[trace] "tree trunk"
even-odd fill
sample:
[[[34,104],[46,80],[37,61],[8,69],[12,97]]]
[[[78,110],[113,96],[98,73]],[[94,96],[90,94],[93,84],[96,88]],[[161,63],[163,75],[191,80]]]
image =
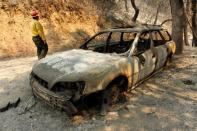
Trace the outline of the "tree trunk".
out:
[[[170,0],[171,5],[172,19],[172,37],[176,44],[176,54],[181,54],[183,51],[183,39],[184,23],[185,18],[184,13],[184,7],[183,0]]]
[[[136,22],[137,19],[139,14],[139,10],[136,5],[135,2],[135,0],[131,0],[132,7],[134,8],[135,12],[135,14],[132,19],[133,22]]]
[[[186,4],[184,10],[185,20],[184,24],[185,22],[184,29],[184,41],[185,45],[189,46],[188,35],[188,26],[187,17],[188,19],[187,13],[189,13],[190,6],[189,1],[190,0],[186,0]]]
[[[197,34],[196,36],[197,32],[197,12],[196,14],[197,8],[197,1],[196,0],[192,0],[192,28],[193,32],[192,30],[193,34],[192,46],[197,47]]]

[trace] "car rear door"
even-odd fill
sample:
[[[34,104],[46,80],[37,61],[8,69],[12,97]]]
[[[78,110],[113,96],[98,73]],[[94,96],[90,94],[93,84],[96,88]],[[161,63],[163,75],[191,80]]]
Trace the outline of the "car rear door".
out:
[[[136,51],[136,55],[134,55],[138,58],[139,66],[139,77],[138,81],[140,81],[148,76],[153,72],[155,68],[156,58],[151,48],[151,41],[149,32],[145,33],[144,33],[141,35],[137,45]]]
[[[169,38],[166,36],[164,36],[165,32],[163,31],[155,31],[151,32],[151,39],[153,40],[154,46],[155,50],[154,48],[155,55],[157,59],[155,70],[157,70],[161,68],[163,66],[164,66],[165,63],[168,55],[166,43],[168,42],[170,38]]]

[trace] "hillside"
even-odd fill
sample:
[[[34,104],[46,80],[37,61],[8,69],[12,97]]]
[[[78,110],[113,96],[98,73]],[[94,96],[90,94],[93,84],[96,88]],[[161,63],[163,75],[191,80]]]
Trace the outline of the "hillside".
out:
[[[4,58],[15,57],[19,57],[30,56],[35,55],[35,49],[31,36],[29,26],[31,19],[29,13],[32,8],[36,8],[40,11],[41,15],[41,22],[44,26],[49,47],[49,53],[66,50],[72,48],[76,48],[83,43],[85,39],[92,35],[99,30],[106,28],[114,27],[118,26],[122,26],[122,23],[130,24],[130,20],[134,13],[130,3],[128,3],[128,11],[126,11],[125,5],[124,1],[116,0],[104,1],[106,0],[80,0],[80,2],[77,0],[24,0],[26,1],[18,0],[0,0],[0,30],[1,28],[0,37],[0,59]],[[157,6],[160,3],[156,0],[152,0],[148,1],[144,0],[140,0],[135,3],[140,9],[139,22],[146,23],[153,23],[155,17]],[[159,20],[161,21],[168,18],[169,10],[165,10],[169,3],[162,2],[163,5],[161,9],[161,13],[159,15]],[[148,4],[143,4],[145,2]]]
[[[42,1],[38,1],[33,4],[35,8],[39,9],[41,14],[41,22],[44,26],[48,43],[49,44],[50,52],[58,51],[61,50],[65,50],[65,48],[72,48],[78,46],[80,41],[78,40],[83,40],[84,35],[92,34],[99,29],[96,23],[98,19],[98,15],[90,15],[88,10],[92,10],[94,11],[92,6],[87,6],[91,3],[86,3],[87,8],[82,7],[83,2],[79,4],[77,1],[70,1],[65,4],[64,7],[59,4],[61,3],[53,3],[46,5]],[[32,55],[35,51],[33,42],[32,44],[31,36],[29,26],[31,19],[29,15],[30,9],[26,3],[20,2],[15,5],[9,5],[12,3],[7,3],[3,2],[3,6],[1,6],[0,15],[2,19],[0,23],[1,32],[0,45],[1,46],[0,51],[0,56],[3,57],[12,56],[10,57],[17,56],[21,56]]]

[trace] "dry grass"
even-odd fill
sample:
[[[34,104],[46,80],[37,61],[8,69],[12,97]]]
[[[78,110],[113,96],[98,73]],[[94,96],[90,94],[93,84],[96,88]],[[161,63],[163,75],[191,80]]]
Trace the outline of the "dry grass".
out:
[[[29,22],[28,19],[24,18],[24,16],[22,15],[18,15],[15,17],[9,17],[7,13],[1,10],[0,13],[1,18],[0,27],[1,31],[0,38],[0,58],[5,57],[11,57],[28,55],[32,54],[34,52],[33,48],[33,44],[30,41],[31,38],[28,31],[29,27],[27,23]]]

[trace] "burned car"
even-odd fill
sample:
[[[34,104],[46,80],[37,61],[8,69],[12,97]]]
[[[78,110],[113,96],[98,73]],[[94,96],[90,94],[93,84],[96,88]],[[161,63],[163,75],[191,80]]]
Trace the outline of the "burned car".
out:
[[[112,97],[115,99],[118,93],[122,91],[130,90],[150,76],[165,66],[175,52],[175,44],[167,31],[159,26],[139,26],[139,27],[111,29],[99,32],[82,45],[79,49],[75,49],[52,55],[37,62],[33,67],[30,77],[30,82],[34,95],[40,99],[41,99],[50,105],[73,114],[77,112],[77,108],[73,103],[83,97],[96,92],[103,91],[106,97],[103,98],[104,103]]]

